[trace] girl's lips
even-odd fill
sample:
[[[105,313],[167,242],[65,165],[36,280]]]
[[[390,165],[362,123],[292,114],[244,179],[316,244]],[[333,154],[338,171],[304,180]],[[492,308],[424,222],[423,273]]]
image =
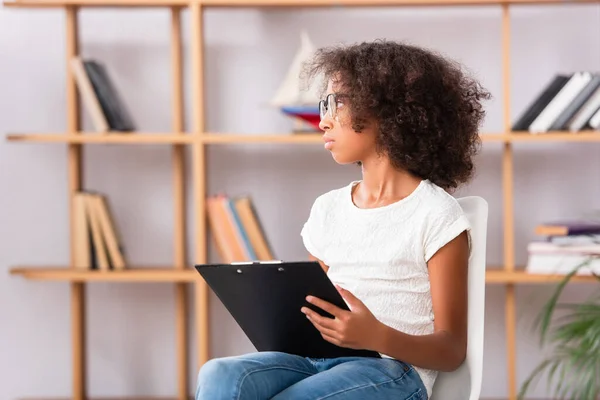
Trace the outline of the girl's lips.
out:
[[[332,138],[325,136],[323,136],[323,139],[325,143],[324,145],[325,149],[331,149],[332,145],[333,145],[334,141]]]

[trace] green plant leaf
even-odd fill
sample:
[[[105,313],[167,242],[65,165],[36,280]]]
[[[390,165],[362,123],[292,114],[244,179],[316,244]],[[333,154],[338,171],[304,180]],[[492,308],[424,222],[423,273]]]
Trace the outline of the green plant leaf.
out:
[[[593,259],[597,258],[596,256],[592,256],[577,266],[560,281],[550,299],[544,306],[536,320],[535,325],[540,328],[540,344],[543,345],[546,339],[558,300],[567,284],[574,275],[582,268],[590,264]]]
[[[522,400],[526,394],[534,380],[539,379],[539,376],[551,365],[552,361],[551,359],[546,359],[541,362],[532,372],[527,378],[521,386],[521,389],[518,394],[517,399]]]
[[[543,374],[547,374],[548,380],[548,391],[552,391],[554,396],[559,399],[600,399],[600,292],[592,299],[582,303],[558,303],[559,298],[570,279],[583,267],[599,256],[592,256],[572,270],[556,287],[550,299],[544,306],[535,321],[535,326],[539,329],[540,337],[540,345],[548,345],[552,349],[549,355],[535,368],[522,385],[517,398],[522,400],[535,381]],[[561,310],[561,315],[557,317],[554,315],[557,310]],[[600,275],[595,276],[600,282]]]

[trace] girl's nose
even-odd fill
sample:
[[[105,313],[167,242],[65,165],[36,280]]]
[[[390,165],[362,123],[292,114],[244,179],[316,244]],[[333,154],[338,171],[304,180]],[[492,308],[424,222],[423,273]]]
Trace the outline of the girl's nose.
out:
[[[319,128],[324,131],[327,131],[331,129],[332,127],[332,122],[330,117],[328,116],[330,115],[326,115],[320,122],[319,124]]]

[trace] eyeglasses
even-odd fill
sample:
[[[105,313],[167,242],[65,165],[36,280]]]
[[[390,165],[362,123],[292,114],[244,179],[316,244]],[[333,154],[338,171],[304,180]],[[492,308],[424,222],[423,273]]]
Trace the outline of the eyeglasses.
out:
[[[337,98],[335,94],[328,94],[326,99],[319,102],[319,107],[320,119],[323,120],[328,113],[331,118],[334,118],[337,110]]]

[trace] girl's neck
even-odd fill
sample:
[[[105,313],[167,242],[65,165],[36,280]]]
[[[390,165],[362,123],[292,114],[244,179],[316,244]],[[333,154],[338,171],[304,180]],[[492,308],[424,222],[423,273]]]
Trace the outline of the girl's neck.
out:
[[[402,199],[410,195],[421,183],[422,179],[415,176],[408,171],[395,168],[391,165],[387,157],[379,157],[369,160],[365,160],[362,164],[362,181],[360,185],[360,197],[364,202],[380,204],[391,203]]]

